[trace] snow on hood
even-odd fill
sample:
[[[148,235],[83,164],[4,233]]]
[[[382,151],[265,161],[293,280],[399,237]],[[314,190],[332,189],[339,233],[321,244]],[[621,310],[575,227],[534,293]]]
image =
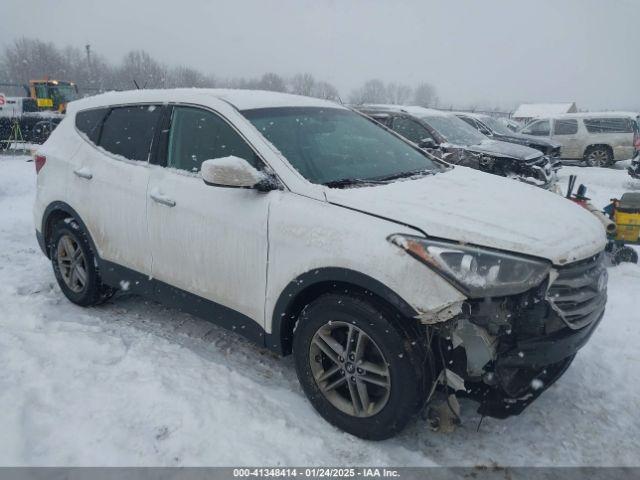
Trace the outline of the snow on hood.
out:
[[[399,181],[385,185],[345,189],[325,189],[329,202],[393,220],[418,228],[430,236],[545,258],[558,265],[582,259],[603,250],[606,242],[604,229],[600,222],[588,211],[559,195],[515,181],[463,167],[456,167],[449,171],[412,180]]]
[[[478,153],[482,153],[500,157],[508,157],[520,160],[528,160],[539,157],[543,154],[539,151],[523,145],[487,139],[478,144],[465,147],[465,149]]]

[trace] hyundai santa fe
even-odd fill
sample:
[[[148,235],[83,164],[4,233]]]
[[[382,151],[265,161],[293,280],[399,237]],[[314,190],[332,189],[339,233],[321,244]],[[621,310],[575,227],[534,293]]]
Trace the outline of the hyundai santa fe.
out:
[[[229,328],[282,355],[293,354],[298,378],[310,402],[326,420],[350,433],[368,439],[385,439],[397,433],[426,405],[434,391],[476,399],[480,413],[500,418],[520,413],[564,372],[601,321],[605,307],[607,276],[601,260],[606,240],[600,222],[582,207],[544,190],[464,167],[447,165],[368,117],[332,102],[272,92],[186,89],[106,93],[70,103],[67,116],[36,154],[37,192],[34,211],[37,237],[65,297],[81,307],[105,302],[119,289],[143,295]]]

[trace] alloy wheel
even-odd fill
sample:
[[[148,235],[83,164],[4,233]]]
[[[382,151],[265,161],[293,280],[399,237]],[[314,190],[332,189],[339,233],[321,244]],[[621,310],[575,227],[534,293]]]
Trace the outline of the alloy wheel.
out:
[[[69,235],[63,235],[58,242],[56,253],[56,257],[62,279],[67,287],[75,293],[80,293],[85,289],[88,279],[86,259],[77,241]]]
[[[391,381],[388,364],[377,344],[361,329],[351,323],[332,321],[319,328],[313,336],[309,350],[309,361],[315,382],[323,395],[332,405],[344,413],[358,417],[370,417],[381,411],[387,403],[390,395]]]
[[[587,157],[587,165],[595,167],[602,167],[608,164],[609,159],[608,154],[606,151],[599,149],[590,152]]]

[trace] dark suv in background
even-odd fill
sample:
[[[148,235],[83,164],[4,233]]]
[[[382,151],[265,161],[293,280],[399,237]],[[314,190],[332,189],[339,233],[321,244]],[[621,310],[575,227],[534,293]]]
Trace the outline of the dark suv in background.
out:
[[[452,113],[412,106],[380,105],[361,105],[354,108],[384,125],[426,150],[452,164],[458,164],[505,177],[510,177],[537,186],[548,189],[556,184],[555,170],[559,167],[540,151],[524,146],[492,139],[482,134]]]
[[[523,145],[533,148],[542,152],[547,155],[552,159],[560,159],[560,144],[534,136],[517,133],[509,129],[506,125],[490,115],[484,114],[464,112],[456,112],[455,115],[486,136],[501,141]]]

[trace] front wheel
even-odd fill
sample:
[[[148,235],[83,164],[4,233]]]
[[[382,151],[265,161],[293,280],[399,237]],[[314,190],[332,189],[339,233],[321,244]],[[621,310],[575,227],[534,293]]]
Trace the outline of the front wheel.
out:
[[[293,346],[297,375],[305,393],[318,412],[328,421],[339,428],[359,437],[372,440],[381,440],[397,434],[420,409],[426,399],[426,391],[432,380],[427,371],[426,345],[418,333],[412,319],[398,319],[391,310],[370,302],[368,298],[330,293],[321,296],[303,310],[295,333]]]

